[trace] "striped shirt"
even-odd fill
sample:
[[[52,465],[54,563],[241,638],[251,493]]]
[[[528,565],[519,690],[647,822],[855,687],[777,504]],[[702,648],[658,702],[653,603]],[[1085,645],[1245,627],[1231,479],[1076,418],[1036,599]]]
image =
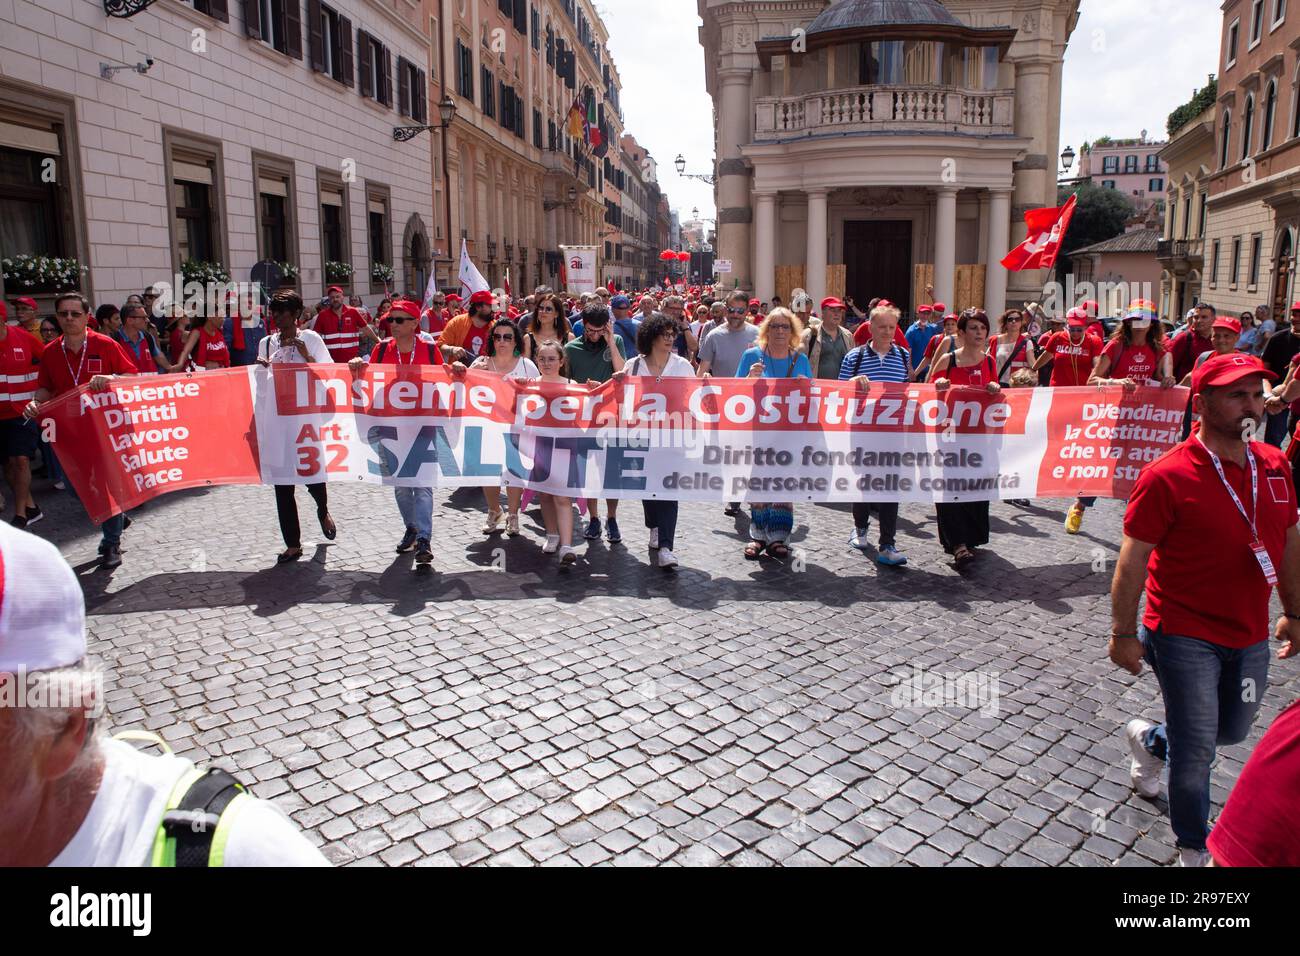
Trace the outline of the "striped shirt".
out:
[[[871,382],[906,383],[910,379],[912,370],[911,359],[906,349],[892,343],[883,359],[869,343],[853,349],[845,357],[839,370],[839,380],[845,381],[864,374]]]

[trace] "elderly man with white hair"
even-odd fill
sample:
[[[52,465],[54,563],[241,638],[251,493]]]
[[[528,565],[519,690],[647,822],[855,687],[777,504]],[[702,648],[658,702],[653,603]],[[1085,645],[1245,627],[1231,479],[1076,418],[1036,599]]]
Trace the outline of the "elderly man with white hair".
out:
[[[0,866],[323,866],[329,863],[288,818],[270,803],[255,799],[224,770],[199,770],[188,760],[172,754],[153,756],[97,733],[95,714],[101,709],[99,675],[87,667],[83,594],[75,576],[54,545],[0,523]]]

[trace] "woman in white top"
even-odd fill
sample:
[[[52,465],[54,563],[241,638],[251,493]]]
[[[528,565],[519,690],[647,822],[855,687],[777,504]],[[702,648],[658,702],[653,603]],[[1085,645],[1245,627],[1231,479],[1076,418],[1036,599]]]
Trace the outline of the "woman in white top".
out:
[[[1023,331],[1025,323],[1023,313],[1017,309],[1007,309],[999,318],[999,333],[989,338],[988,353],[993,356],[997,367],[999,385],[1009,388],[1011,375],[1017,370],[1023,368],[1032,368],[1036,360],[1035,348],[1033,338]]]
[[[320,335],[309,329],[300,329],[297,323],[303,312],[303,302],[298,293],[290,289],[281,289],[271,297],[270,314],[277,331],[262,338],[258,346],[258,363],[266,367],[276,364],[332,363],[332,358]],[[277,558],[277,563],[287,563],[302,558],[301,532],[295,497],[295,485],[274,485],[279,525],[286,548]],[[305,485],[308,492],[316,503],[318,519],[324,536],[332,541],[338,532],[328,509],[327,484],[323,481]]]
[[[641,323],[637,331],[638,355],[626,363],[623,369],[611,376],[616,383],[626,376],[652,377],[657,381],[667,377],[692,377],[696,374],[691,363],[674,352],[674,345],[678,332],[674,321],[661,313],[655,313]],[[646,526],[649,530],[649,548],[657,554],[657,565],[666,570],[678,565],[673,549],[678,513],[678,501],[658,498],[647,498],[642,501]]]
[[[471,369],[491,372],[506,378],[529,380],[538,378],[540,374],[536,365],[522,354],[523,339],[518,327],[509,319],[503,317],[496,320],[490,329],[487,351],[472,362]],[[482,531],[486,534],[498,533],[501,520],[500,490],[498,486],[484,486],[483,490],[488,509],[487,523]],[[507,494],[509,512],[506,522],[506,533],[512,537],[519,535],[519,514],[523,488],[508,486]]]

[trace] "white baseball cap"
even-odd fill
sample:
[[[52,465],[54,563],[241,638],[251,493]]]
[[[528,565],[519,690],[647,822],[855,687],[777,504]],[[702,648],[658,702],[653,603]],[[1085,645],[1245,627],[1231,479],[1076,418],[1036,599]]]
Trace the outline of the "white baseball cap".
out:
[[[40,538],[0,521],[0,673],[46,670],[77,665],[86,655],[84,596],[76,576],[55,546]]]

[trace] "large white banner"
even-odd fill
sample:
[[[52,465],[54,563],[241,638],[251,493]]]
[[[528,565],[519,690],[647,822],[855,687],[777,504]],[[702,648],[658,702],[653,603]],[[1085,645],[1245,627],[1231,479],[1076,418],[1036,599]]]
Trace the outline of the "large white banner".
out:
[[[597,286],[597,246],[560,246],[561,253],[564,257],[566,265],[567,290],[577,294],[595,293]]]

